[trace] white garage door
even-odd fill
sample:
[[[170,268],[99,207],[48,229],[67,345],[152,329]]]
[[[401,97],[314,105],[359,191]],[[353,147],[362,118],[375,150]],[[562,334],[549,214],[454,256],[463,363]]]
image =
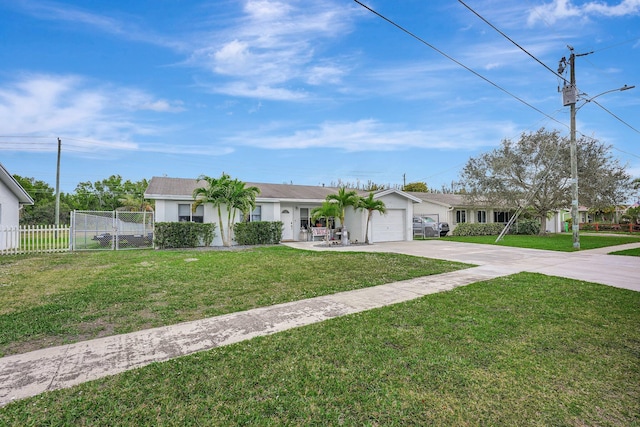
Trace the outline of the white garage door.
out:
[[[405,215],[406,211],[403,209],[388,209],[385,215],[381,215],[375,212],[371,220],[371,241],[374,242],[397,241],[403,241],[405,238]]]

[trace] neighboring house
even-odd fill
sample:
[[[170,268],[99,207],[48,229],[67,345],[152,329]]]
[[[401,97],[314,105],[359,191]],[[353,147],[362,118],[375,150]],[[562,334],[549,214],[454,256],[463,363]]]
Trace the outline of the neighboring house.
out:
[[[440,222],[448,222],[450,227],[451,233],[459,223],[507,223],[514,211],[503,207],[482,206],[473,203],[467,196],[460,194],[426,193],[422,192],[408,192],[423,201],[414,207],[414,214],[419,215],[428,215]]]
[[[311,227],[310,218],[312,209],[321,205],[328,195],[337,193],[339,189],[331,187],[247,182],[247,187],[254,186],[260,189],[256,202],[256,207],[250,215],[249,221],[281,221],[283,225],[282,241],[292,241],[309,240]],[[155,201],[155,222],[190,221],[212,223],[218,223],[217,210],[210,204],[200,205],[192,212],[193,190],[207,183],[194,179],[154,177],[150,181],[144,197]],[[375,198],[384,201],[387,211],[384,215],[374,212],[370,224],[369,239],[372,243],[390,241],[409,241],[413,240],[412,221],[414,205],[421,202],[419,198],[398,190],[389,189],[375,193]],[[345,225],[349,232],[349,241],[354,242],[364,242],[367,212],[347,207],[345,218]],[[211,245],[216,246],[222,245],[219,230],[216,230],[216,237]],[[363,196],[369,195],[367,191],[356,191]],[[225,217],[226,211],[221,213]]]
[[[571,228],[567,226],[567,230],[565,227],[566,223],[571,220],[571,209],[561,209],[553,214],[551,218],[547,220],[547,231],[553,233],[564,232],[566,231],[571,232]],[[579,223],[583,224],[584,223],[592,222],[592,219],[588,213],[589,209],[584,206],[578,206],[578,215]]]
[[[24,205],[33,205],[34,202],[32,198],[4,167],[0,162],[0,250],[12,248],[18,242],[12,243],[7,241],[5,234],[2,230],[11,227],[15,227],[19,226],[20,209]]]
[[[479,205],[466,196],[461,194],[423,193],[415,192],[408,193],[421,199],[422,203],[414,207],[414,214],[419,215],[427,215],[438,218],[438,222],[449,222],[451,233],[459,223],[507,223],[515,212],[515,209],[485,205]],[[546,222],[547,231],[553,233],[563,232],[565,223],[571,218],[570,210],[560,210],[552,215]],[[579,210],[580,223],[589,222],[588,208],[580,205]]]

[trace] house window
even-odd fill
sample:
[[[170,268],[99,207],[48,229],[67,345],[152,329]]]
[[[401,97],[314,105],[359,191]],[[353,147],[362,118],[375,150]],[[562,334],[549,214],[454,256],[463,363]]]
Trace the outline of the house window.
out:
[[[487,222],[487,218],[486,211],[477,211],[477,223],[485,223]]]
[[[194,213],[192,210],[192,204],[178,204],[178,220],[181,222],[192,222],[203,223],[204,217],[204,205],[198,205]]]
[[[261,221],[261,206],[256,206],[251,213],[250,218],[250,222]]]
[[[498,211],[494,212],[494,222],[497,223],[504,223],[506,224],[510,219],[511,215],[509,212],[505,211]]]
[[[309,209],[307,208],[300,208],[300,228],[303,229],[308,229],[309,227]]]
[[[467,222],[466,217],[466,210],[456,210],[456,223],[465,223]]]

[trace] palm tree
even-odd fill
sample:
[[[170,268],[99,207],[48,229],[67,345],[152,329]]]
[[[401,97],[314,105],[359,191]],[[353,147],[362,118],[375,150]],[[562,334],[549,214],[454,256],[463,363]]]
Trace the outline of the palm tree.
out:
[[[243,182],[236,179],[230,182],[227,195],[227,238],[230,243],[231,239],[231,231],[239,210],[243,216],[249,215],[256,205],[256,196],[260,193],[260,189],[254,186],[250,187],[246,187],[246,183]]]
[[[386,207],[383,201],[381,200],[374,199],[374,193],[372,192],[366,197],[360,197],[358,205],[358,208],[365,210],[367,210],[367,218],[365,232],[365,244],[369,244],[369,227],[370,219],[374,211],[377,211],[383,214],[386,212]]]
[[[220,231],[224,246],[230,246],[231,242],[227,238],[223,224],[222,218],[221,207],[227,204],[227,195],[231,180],[229,175],[223,173],[220,178],[214,178],[202,175],[198,178],[198,182],[204,181],[208,184],[205,186],[196,188],[193,192],[193,196],[195,200],[192,208],[195,212],[196,207],[202,204],[210,203],[217,209]]]
[[[143,199],[139,198],[133,194],[125,194],[123,197],[118,199],[120,206],[115,210],[126,211],[152,211],[153,209],[152,205],[147,201]]]
[[[324,201],[321,206],[316,207],[311,210],[311,217],[312,223],[319,219],[325,219],[327,227],[328,226],[330,217],[338,217],[341,211],[337,203],[334,202]],[[328,243],[329,232],[325,236],[325,241]]]
[[[326,199],[328,202],[335,201],[340,211],[338,216],[342,229],[342,241],[344,245],[348,242],[347,238],[345,222],[345,211],[347,206],[357,207],[359,202],[360,197],[355,190],[346,191],[346,187],[341,187],[337,194],[332,194],[327,196]]]
[[[217,208],[218,218],[221,236],[224,246],[231,246],[232,239],[231,235],[238,211],[242,212],[245,215],[255,208],[255,203],[257,195],[261,191],[256,187],[246,187],[246,183],[242,182],[237,179],[232,180],[230,176],[223,173],[220,178],[213,178],[203,175],[198,178],[198,181],[205,181],[208,185],[194,189],[193,196],[196,200],[192,207],[194,209],[201,204],[210,203]],[[223,204],[227,210],[227,215],[226,228],[223,223],[222,216],[222,208]]]

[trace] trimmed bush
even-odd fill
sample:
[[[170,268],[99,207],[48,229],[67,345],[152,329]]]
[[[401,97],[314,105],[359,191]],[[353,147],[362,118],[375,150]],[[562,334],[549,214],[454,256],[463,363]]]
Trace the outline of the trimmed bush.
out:
[[[234,239],[238,245],[279,244],[282,237],[282,231],[283,223],[280,221],[275,221],[271,222],[267,221],[255,221],[251,222],[243,222],[234,224]]]
[[[192,248],[202,246],[210,246],[215,236],[215,232],[216,224],[212,223],[176,222],[161,222],[155,224],[154,230],[156,247],[161,249],[174,248]]]
[[[495,235],[499,235],[504,228],[504,224],[500,223],[459,223],[456,227],[452,234],[454,236],[474,236]]]
[[[511,227],[510,234],[525,235],[535,235],[539,234],[541,225],[539,221],[535,219],[523,219],[518,221],[517,221],[515,225]]]

